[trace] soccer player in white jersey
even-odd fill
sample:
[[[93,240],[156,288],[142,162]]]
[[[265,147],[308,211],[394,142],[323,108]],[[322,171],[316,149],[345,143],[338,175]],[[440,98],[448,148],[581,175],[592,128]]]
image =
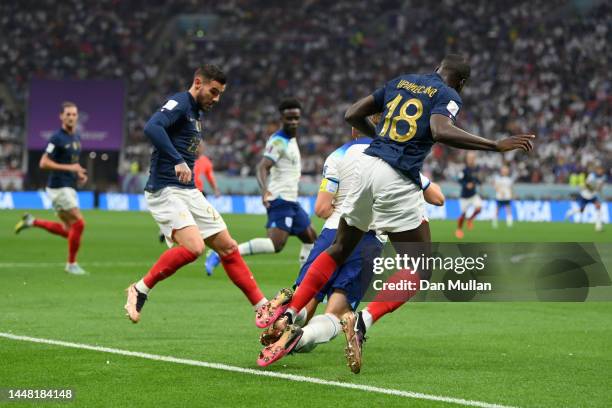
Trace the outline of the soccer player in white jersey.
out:
[[[347,261],[337,269],[333,276],[323,289],[301,310],[294,323],[301,327],[302,333],[299,339],[287,328],[288,320],[281,318],[263,332],[260,339],[263,345],[269,346],[280,340],[283,335],[286,340],[293,340],[295,353],[309,352],[319,344],[328,342],[335,338],[341,329],[341,318],[344,314],[357,308],[367,288],[373,267],[374,258],[380,256],[385,238],[376,235],[375,231],[369,231],[364,236]],[[328,248],[335,238],[341,214],[340,208],[353,184],[358,181],[358,173],[356,167],[360,156],[373,139],[366,137],[357,137],[358,133],[353,129],[354,139],[335,150],[325,161],[322,180],[315,206],[316,215],[326,220],[320,235],[314,243],[314,247],[295,282],[295,286],[299,286],[308,269],[317,256]],[[444,197],[439,187],[421,175],[425,200],[433,205],[443,205]],[[317,307],[327,296],[327,303],[324,314],[312,317]],[[275,300],[282,301],[287,300],[291,293],[290,289],[282,289]],[[263,366],[269,365],[266,357],[268,350],[264,350],[257,363]]]
[[[263,157],[257,167],[257,178],[262,194],[262,201],[268,216],[267,227],[267,237],[252,239],[239,245],[240,255],[245,256],[266,253],[278,253],[283,249],[290,235],[296,236],[302,241],[302,245],[299,257],[300,265],[306,261],[316,239],[317,235],[310,222],[310,218],[298,202],[298,188],[301,175],[301,158],[297,138],[302,109],[300,103],[294,98],[282,100],[278,108],[281,115],[282,127],[271,135],[267,141]],[[206,269],[209,274],[219,263],[218,255],[211,251],[207,256]]]
[[[514,178],[510,174],[509,168],[505,165],[500,168],[500,174],[495,176],[493,184],[496,194],[496,211],[492,221],[493,228],[498,228],[498,219],[500,211],[503,208],[506,214],[506,223],[508,227],[512,227],[513,223],[512,208],[511,202],[513,195],[513,190]]]
[[[579,198],[577,202],[579,204],[568,211],[565,218],[567,219],[576,214],[582,215],[586,207],[590,204],[594,205],[596,209],[595,218],[595,231],[603,231],[601,203],[599,197],[599,196],[606,182],[607,177],[605,169],[602,165],[598,165],[595,170],[595,172],[591,172],[586,178],[584,187],[581,189]]]

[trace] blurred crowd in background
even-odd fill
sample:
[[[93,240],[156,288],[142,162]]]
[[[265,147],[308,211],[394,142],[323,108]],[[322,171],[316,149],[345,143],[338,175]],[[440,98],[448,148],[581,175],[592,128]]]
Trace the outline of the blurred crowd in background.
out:
[[[414,1],[382,0],[329,2],[321,0],[290,2],[274,0],[181,1],[141,0],[0,2],[0,36],[11,41],[0,42],[0,72],[4,73],[0,93],[0,171],[21,170],[25,149],[28,82],[30,78],[122,78],[127,83],[126,130],[120,173],[147,172],[151,146],[142,131],[145,122],[169,94],[188,88],[194,69],[202,63],[216,63],[225,70],[230,80],[220,104],[204,118],[204,138],[216,171],[238,176],[253,175],[268,135],[278,127],[277,103],[285,96],[296,96],[303,104],[303,120],[299,137],[304,174],[318,176],[326,155],[350,137],[350,130],[342,116],[349,105],[402,73],[431,72],[447,51],[467,54],[472,64],[472,76],[462,95],[464,104],[457,124],[467,130],[492,139],[515,133],[536,133],[538,139],[533,154],[481,155],[478,162],[489,175],[507,161],[520,182],[569,183],[596,162],[610,168],[612,146],[610,106],[612,99],[612,84],[609,65],[612,55],[612,7],[610,2],[545,0],[513,1],[476,1],[446,0],[426,3]],[[452,180],[462,168],[462,152],[436,145],[424,168],[436,180]]]

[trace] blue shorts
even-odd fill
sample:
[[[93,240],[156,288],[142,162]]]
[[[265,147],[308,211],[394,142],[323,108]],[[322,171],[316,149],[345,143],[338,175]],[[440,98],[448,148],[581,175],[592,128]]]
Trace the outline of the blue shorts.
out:
[[[512,207],[511,206],[511,200],[496,200],[497,202],[497,207],[500,208],[508,206]]]
[[[593,198],[589,199],[583,198],[585,197],[580,196],[578,200],[578,203],[581,210],[585,210],[583,209],[589,204],[595,204],[599,202],[599,200],[598,196],[594,196]]]
[[[344,291],[346,293],[348,301],[353,310],[356,309],[363,296],[368,288],[369,282],[372,276],[374,258],[380,256],[384,245],[377,238],[373,231],[369,231],[363,237],[360,242],[346,262],[336,270],[329,281],[325,286],[315,297],[317,301],[322,302],[326,296],[330,296],[336,289]],[[323,229],[315,242],[306,262],[302,267],[299,275],[295,282],[296,287],[301,283],[308,269],[316,257],[330,247],[334,240],[336,235],[336,229]]]
[[[266,228],[278,228],[288,232],[291,235],[298,235],[305,231],[310,224],[310,219],[308,215],[300,205],[299,203],[280,199],[276,199],[269,202],[270,206],[267,209],[268,220],[266,224]]]

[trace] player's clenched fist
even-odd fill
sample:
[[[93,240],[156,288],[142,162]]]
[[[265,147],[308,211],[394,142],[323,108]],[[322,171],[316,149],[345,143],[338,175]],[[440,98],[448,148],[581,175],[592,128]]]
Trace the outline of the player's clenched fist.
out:
[[[192,177],[192,173],[190,169],[187,164],[184,162],[174,166],[176,175],[180,182],[186,184],[190,182]]]
[[[519,149],[525,151],[531,151],[533,148],[533,140],[535,139],[535,135],[527,134],[522,134],[520,135],[516,135],[500,140],[496,143],[496,147],[498,152],[505,152]]]

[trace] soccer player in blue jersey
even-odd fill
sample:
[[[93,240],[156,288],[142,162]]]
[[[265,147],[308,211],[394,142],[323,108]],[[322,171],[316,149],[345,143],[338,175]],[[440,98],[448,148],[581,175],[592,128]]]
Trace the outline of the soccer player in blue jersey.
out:
[[[459,176],[458,180],[461,186],[460,201],[461,214],[458,220],[457,228],[455,234],[456,238],[460,239],[464,238],[463,225],[469,210],[471,214],[467,221],[467,228],[471,230],[473,227],[473,221],[481,211],[482,207],[482,201],[478,193],[477,188],[481,184],[478,176],[479,170],[476,164],[476,154],[473,152],[468,152],[466,156],[466,166]]]
[[[346,121],[363,134],[375,138],[358,161],[359,180],[350,191],[341,208],[341,217],[334,243],[312,263],[304,279],[287,305],[272,301],[266,303],[256,312],[256,324],[269,326],[284,314],[291,323],[296,315],[328,281],[335,270],[347,260],[365,233],[371,229],[386,233],[401,257],[405,251],[401,242],[430,242],[430,230],[425,218],[421,188],[420,171],[424,160],[436,142],[463,149],[503,152],[519,149],[530,152],[534,135],[518,135],[494,141],[471,134],[457,127],[454,122],[462,104],[459,94],[470,76],[470,66],[464,57],[452,54],[445,57],[435,72],[423,75],[409,74],[395,78],[371,94],[352,105],[345,114]],[[361,345],[366,329],[382,316],[395,310],[408,300],[413,293],[406,293],[405,300],[390,302],[371,302],[363,312],[350,315],[344,320],[351,354],[361,356]],[[291,351],[295,338],[283,336],[270,350],[270,362],[276,361]],[[368,117],[381,111],[383,118],[375,127]],[[411,271],[424,279],[429,278],[428,271]],[[299,337],[299,330],[294,330],[295,336]]]
[[[167,99],[159,111],[153,114],[145,126],[144,132],[154,146],[151,161],[149,178],[145,188],[145,197],[150,211],[171,248],[164,252],[145,276],[127,288],[127,302],[125,306],[128,318],[135,324],[140,320],[141,311],[150,290],[160,281],[172,275],[176,270],[198,258],[204,252],[205,243],[220,255],[222,265],[233,283],[240,288],[255,307],[266,302],[251,272],[238,251],[237,244],[231,237],[221,216],[197,189],[192,178],[193,168],[201,138],[200,111],[210,111],[216,104],[225,90],[226,76],[218,66],[207,64],[196,70],[192,84],[188,91],[180,92]]]
[[[299,181],[301,176],[301,158],[297,138],[302,108],[298,100],[293,97],[282,100],[278,108],[281,118],[281,128],[271,135],[267,141],[263,156],[257,167],[257,178],[262,194],[262,202],[267,211],[268,219],[266,224],[267,232],[267,238],[255,238],[239,245],[240,254],[244,256],[266,253],[278,253],[283,249],[290,235],[297,236],[302,242],[299,258],[300,265],[305,262],[317,237],[316,233],[312,226],[308,215],[298,202]],[[207,257],[206,265],[207,273],[211,273],[213,268],[219,264],[219,258],[217,254],[211,251]]]
[[[81,148],[81,139],[76,130],[78,118],[78,108],[74,102],[63,102],[60,113],[61,129],[52,135],[39,163],[41,169],[50,171],[46,191],[61,222],[40,219],[36,219],[30,214],[25,214],[16,226],[15,230],[16,234],[29,227],[36,227],[44,229],[53,234],[66,238],[68,242],[68,260],[64,271],[74,275],[82,275],[86,273],[78,264],[76,260],[85,224],[82,214],[79,209],[76,190],[76,186],[85,184],[87,180],[87,175],[85,170],[79,163]]]

